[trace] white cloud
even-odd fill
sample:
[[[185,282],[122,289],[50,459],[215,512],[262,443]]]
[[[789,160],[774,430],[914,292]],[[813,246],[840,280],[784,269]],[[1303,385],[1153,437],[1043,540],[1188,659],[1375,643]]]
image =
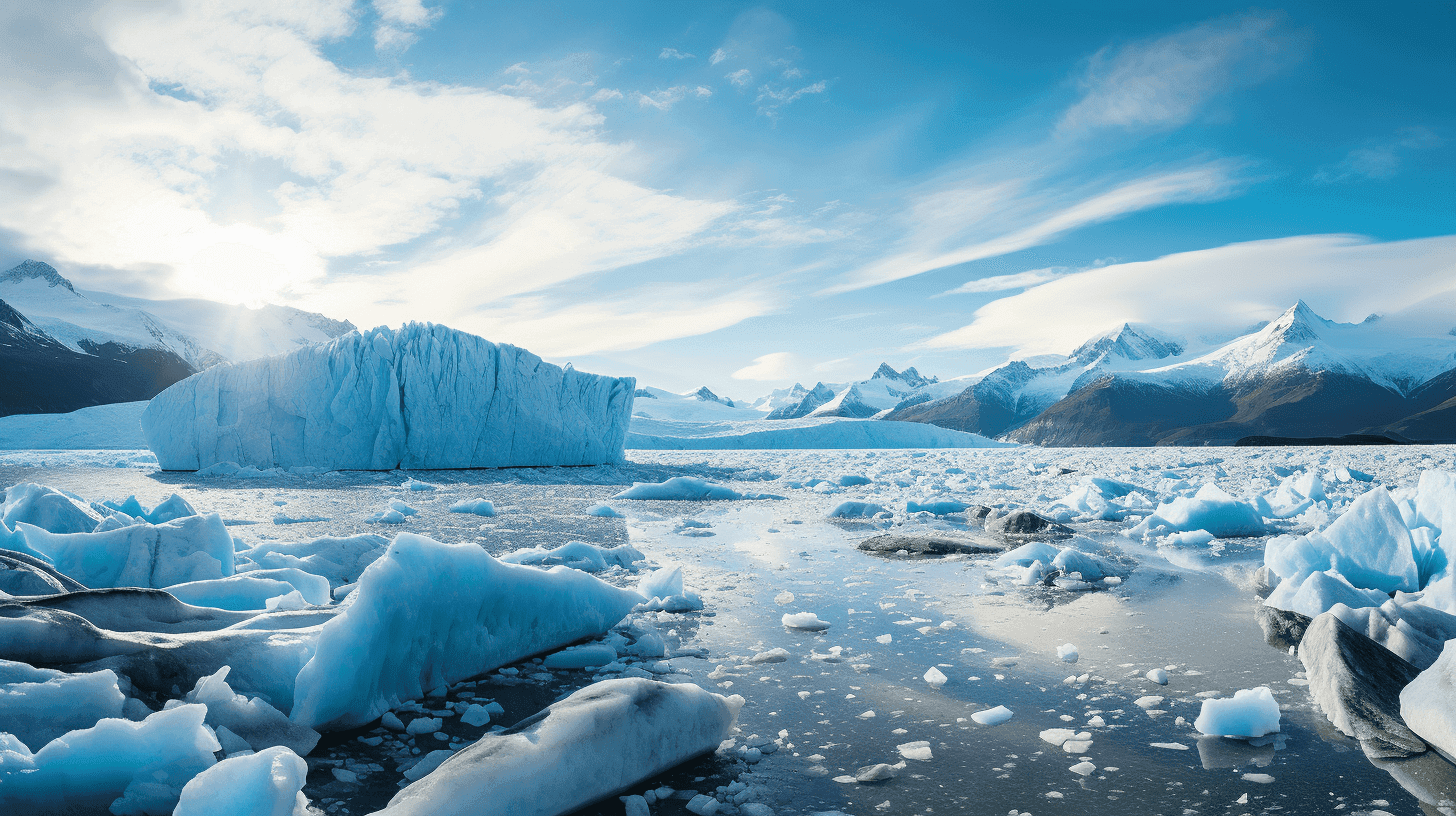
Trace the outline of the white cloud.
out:
[[[594,93],[590,99],[595,102],[601,102],[622,99],[624,95],[620,90],[614,89],[602,88]]]
[[[674,59],[679,60],[696,58],[694,54],[682,52],[674,48],[663,48],[659,55],[659,59]]]
[[[1201,165],[1149,175],[1106,188],[1063,190],[1052,187],[1036,190],[1033,178],[994,181],[927,194],[912,205],[910,247],[850,272],[843,281],[823,291],[830,294],[861,289],[968,262],[1009,254],[1046,243],[1077,228],[1168,204],[1216,200],[1234,193],[1242,183],[1236,174],[1242,165],[1229,161],[1215,161]]]
[[[710,64],[715,65],[719,64],[730,56],[729,52],[723,48],[716,49],[710,57]]]
[[[708,282],[697,284],[673,284],[645,287],[607,299],[572,299],[561,302],[537,295],[490,304],[465,319],[460,326],[493,340],[520,345],[545,356],[564,357],[634,349],[671,339],[698,335],[726,328],[744,320],[773,312],[778,308],[778,298],[773,292],[735,283]]]
[[[1207,101],[1231,87],[1261,80],[1301,49],[1298,38],[1282,34],[1278,15],[1254,13],[1206,22],[1193,28],[1151,40],[1131,44],[1117,50],[1105,49],[1092,58],[1083,82],[1085,95],[1064,114],[1059,127],[1065,131],[1108,126],[1131,127],[1175,127],[1189,121]]]
[[[918,349],[1012,348],[1018,355],[1065,353],[1096,334],[1126,322],[1140,322],[1191,338],[1235,333],[1279,314],[1301,298],[1325,318],[1356,323],[1372,313],[1381,313],[1421,331],[1444,334],[1456,324],[1456,235],[1383,243],[1349,235],[1312,235],[1234,244],[1211,249],[1179,253],[1144,262],[1122,263],[1075,273],[980,307],[969,325],[919,343]]]
[[[821,80],[811,84],[795,89],[789,87],[767,84],[760,87],[755,102],[759,113],[772,117],[777,116],[781,109],[791,104],[804,96],[823,93],[827,88],[827,83]]]
[[[775,352],[757,357],[751,364],[731,373],[732,378],[742,380],[767,381],[790,379],[797,365],[796,356],[788,352]]]
[[[667,111],[690,95],[700,98],[711,97],[712,90],[704,86],[698,86],[693,88],[683,85],[655,91],[650,94],[638,94],[638,102],[641,107],[652,107],[662,111]]]
[[[374,35],[375,48],[379,51],[403,51],[415,43],[419,37],[414,31],[427,26],[440,16],[439,10],[427,9],[420,0],[373,0],[373,6],[381,21],[376,27]]]
[[[151,281],[148,294],[293,301],[307,294],[312,307],[360,320],[340,306],[359,303],[372,316],[408,276],[391,272],[406,257],[434,277],[409,318],[441,320],[502,290],[518,291],[678,251],[738,205],[650,190],[606,168],[630,165],[631,147],[603,141],[600,115],[587,103],[542,104],[489,90],[350,73],[324,58],[322,44],[354,34],[354,4],[340,0],[194,0],[165,5],[97,2],[93,5],[0,4],[0,229],[21,237],[20,250],[72,267],[118,270],[129,281]],[[435,14],[418,3],[376,3],[379,17],[398,27],[426,24]],[[260,273],[248,277],[221,270],[219,258],[251,257]],[[100,279],[76,282],[106,288]],[[506,73],[530,73],[522,64]]]
[[[969,281],[943,294],[963,294],[984,293],[1027,288],[1045,283],[1068,274],[1071,270],[1064,268],[1042,268],[1013,274],[992,276]]]
[[[1416,151],[1433,148],[1441,145],[1443,141],[1427,128],[1416,127],[1403,130],[1396,138],[1351,150],[1339,163],[1319,170],[1314,177],[1314,181],[1322,183],[1333,183],[1358,179],[1384,180],[1394,177],[1399,171],[1406,154]]]
[[[724,76],[732,84],[737,87],[743,87],[752,82],[752,74],[748,69],[744,68],[730,73]]]

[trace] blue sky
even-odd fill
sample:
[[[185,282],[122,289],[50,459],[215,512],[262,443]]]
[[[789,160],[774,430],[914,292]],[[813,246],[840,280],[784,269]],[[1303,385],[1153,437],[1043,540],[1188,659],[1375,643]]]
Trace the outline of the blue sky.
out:
[[[0,52],[0,260],[43,257],[85,286],[142,295],[289,303],[368,325],[432,319],[596,370],[679,390],[700,385],[747,397],[790,382],[863,378],[882,360],[943,376],[968,375],[1011,357],[1063,351],[1128,319],[1194,338],[1226,337],[1280,312],[1298,297],[1341,321],[1381,311],[1428,333],[1456,327],[1456,7],[1449,3],[1287,3],[1259,8],[1225,3],[791,3],[509,3],[421,0],[217,2],[164,5],[102,2],[6,11]]]

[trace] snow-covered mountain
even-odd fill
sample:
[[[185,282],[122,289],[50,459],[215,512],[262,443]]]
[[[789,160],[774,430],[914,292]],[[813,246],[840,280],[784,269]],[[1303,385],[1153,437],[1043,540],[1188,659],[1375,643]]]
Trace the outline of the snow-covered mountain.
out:
[[[1012,361],[981,376],[961,390],[939,399],[920,401],[906,400],[884,418],[928,422],[950,428],[995,436],[1025,423],[1074,391],[1112,372],[1131,371],[1147,367],[1151,361],[1163,361],[1183,353],[1183,345],[1149,327],[1125,324],[1119,328],[1090,339],[1066,358],[1039,358],[1035,367],[1026,361]]]
[[[638,387],[635,392],[632,414],[634,418],[662,420],[706,422],[717,421],[743,421],[763,418],[763,414],[760,410],[740,405],[729,399],[720,397],[705,387],[683,394],[652,387]]]
[[[198,370],[226,361],[237,362],[284,353],[304,345],[325,342],[355,329],[354,325],[290,307],[268,305],[260,309],[196,299],[150,300],[77,289],[50,264],[29,259],[0,275],[0,297],[55,339],[75,351],[86,353],[89,345],[112,343],[134,349],[151,349],[172,352]]]
[[[946,427],[1048,445],[1228,444],[1246,436],[1326,437],[1360,433],[1388,433],[1423,440],[1456,440],[1456,336],[1404,336],[1373,318],[1359,324],[1340,324],[1321,317],[1301,301],[1264,327],[1212,349],[1185,352],[1185,344],[1148,327],[1127,325],[1085,343],[1062,363],[1035,367],[1019,361],[1000,367],[952,398],[899,407],[885,418],[929,422]]]
[[[96,405],[149,399],[167,386],[195,372],[186,360],[169,351],[153,348],[135,348],[115,343],[86,341],[81,351],[59,340],[0,299],[0,407],[0,415],[47,413],[64,413]]]
[[[868,418],[892,409],[906,399],[923,392],[939,382],[936,377],[924,377],[913,367],[898,371],[883,362],[869,379],[858,381],[835,387],[818,382],[813,389],[804,389],[802,385],[796,383],[783,400],[766,418],[771,419],[793,419],[807,416]],[[800,397],[796,403],[791,399],[796,396]]]

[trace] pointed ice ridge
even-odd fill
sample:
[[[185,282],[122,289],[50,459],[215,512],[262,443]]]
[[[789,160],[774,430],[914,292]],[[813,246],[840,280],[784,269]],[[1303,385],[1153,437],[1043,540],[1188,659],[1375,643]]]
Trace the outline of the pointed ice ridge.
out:
[[[46,281],[52,287],[61,286],[75,294],[74,286],[53,267],[47,263],[30,259],[26,260],[0,275],[0,283],[9,282],[18,282],[28,279],[38,279]]]

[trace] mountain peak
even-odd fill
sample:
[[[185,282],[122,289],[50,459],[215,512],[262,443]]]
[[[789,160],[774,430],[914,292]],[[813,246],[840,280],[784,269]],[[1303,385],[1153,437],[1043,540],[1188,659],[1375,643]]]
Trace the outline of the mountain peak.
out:
[[[917,387],[938,382],[938,377],[923,377],[913,366],[909,367],[902,372],[898,372],[883,361],[877,370],[873,373],[870,379],[888,379],[903,383],[912,387]]]
[[[18,282],[28,279],[38,279],[46,281],[50,286],[62,286],[73,293],[75,292],[74,286],[53,267],[45,262],[28,259],[0,275],[0,282]]]
[[[1074,351],[1072,358],[1083,364],[1093,364],[1107,357],[1118,357],[1130,361],[1157,359],[1177,356],[1184,350],[1181,344],[1146,329],[1124,322],[1121,327],[1093,338]]]
[[[704,386],[699,389],[690,395],[702,401],[716,402],[724,405],[728,407],[735,407],[732,400],[720,397],[713,392],[708,387]]]

